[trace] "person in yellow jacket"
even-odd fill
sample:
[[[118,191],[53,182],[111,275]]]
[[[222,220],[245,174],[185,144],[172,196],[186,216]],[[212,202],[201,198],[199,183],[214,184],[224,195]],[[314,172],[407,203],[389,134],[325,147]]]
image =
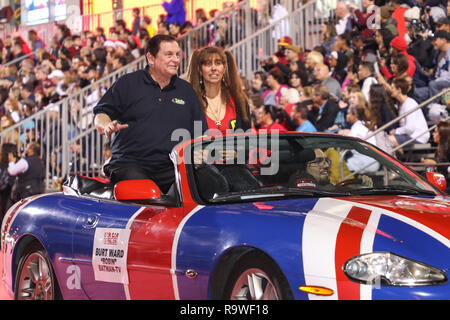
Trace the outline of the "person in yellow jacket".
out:
[[[329,168],[329,177],[330,183],[334,185],[341,181],[342,181],[341,172],[341,163],[340,156],[339,152],[335,149],[333,148],[329,148],[324,152],[327,157],[331,162]],[[344,160],[343,164],[344,172],[344,177],[353,177]]]
[[[146,16],[144,16],[141,22],[141,27],[147,30],[150,38],[151,38],[155,35],[157,31],[152,25],[152,21],[150,17]]]

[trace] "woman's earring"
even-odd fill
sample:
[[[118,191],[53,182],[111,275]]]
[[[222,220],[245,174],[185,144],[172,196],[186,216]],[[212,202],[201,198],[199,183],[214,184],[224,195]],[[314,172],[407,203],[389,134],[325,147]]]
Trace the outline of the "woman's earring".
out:
[[[203,77],[201,77],[199,81],[201,86],[202,84],[203,86]]]

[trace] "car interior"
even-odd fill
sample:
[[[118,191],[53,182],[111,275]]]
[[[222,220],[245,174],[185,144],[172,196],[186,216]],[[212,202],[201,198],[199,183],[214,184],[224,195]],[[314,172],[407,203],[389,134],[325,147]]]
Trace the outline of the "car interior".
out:
[[[304,184],[298,184],[293,187],[309,189],[313,187],[318,190],[334,191],[341,196],[343,190],[354,189],[396,187],[412,187],[423,189],[423,185],[410,175],[370,146],[358,141],[320,136],[285,136],[274,143],[270,141],[262,143],[256,139],[247,138],[243,139],[236,139],[232,144],[226,139],[218,139],[208,143],[200,142],[200,147],[208,151],[210,156],[201,164],[187,165],[193,174],[187,176],[190,181],[190,185],[194,187],[193,194],[198,196],[203,203],[208,203],[216,197],[231,194],[251,194],[269,188],[292,188],[292,178],[297,178]],[[106,180],[81,176],[71,176],[64,183],[64,188],[77,195],[86,195],[98,198],[114,200],[114,186]],[[325,156],[328,164],[329,182],[327,188],[320,184],[313,181],[313,177],[305,173],[306,164],[316,161],[317,149]],[[176,205],[177,193],[175,183],[167,193],[161,195],[160,199],[142,200],[142,204],[158,204],[171,206]],[[217,150],[233,150],[235,154],[235,159],[231,161],[217,157]],[[263,171],[273,166],[276,161],[276,171],[269,174]],[[360,158],[353,158],[358,167],[350,168],[350,159],[356,156]],[[129,202],[140,203],[135,200]]]

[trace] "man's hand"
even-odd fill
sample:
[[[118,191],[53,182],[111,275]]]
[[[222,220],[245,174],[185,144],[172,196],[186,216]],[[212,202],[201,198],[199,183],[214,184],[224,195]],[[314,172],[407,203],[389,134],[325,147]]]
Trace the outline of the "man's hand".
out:
[[[351,3],[347,4],[348,11],[349,10],[358,10],[359,8],[356,4],[352,3]]]
[[[17,159],[14,155],[13,153],[8,153],[8,162],[13,162],[14,164],[17,160]]]
[[[365,175],[358,175],[358,178],[362,180],[361,186],[372,188],[373,186],[373,181],[369,176]]]
[[[105,135],[108,137],[113,133],[128,128],[128,124],[121,124],[116,120],[111,121],[111,120],[108,115],[104,114],[97,114],[94,121],[96,128],[100,134]]]
[[[128,128],[128,124],[121,124],[116,120],[109,122],[106,126],[102,127],[97,127],[98,130],[100,134],[104,134],[105,135],[108,137],[113,133],[117,132],[123,129]]]

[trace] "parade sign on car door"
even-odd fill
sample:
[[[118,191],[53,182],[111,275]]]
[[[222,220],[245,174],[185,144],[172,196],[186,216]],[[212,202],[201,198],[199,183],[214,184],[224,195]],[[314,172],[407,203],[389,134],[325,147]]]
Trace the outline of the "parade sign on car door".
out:
[[[123,283],[128,284],[127,263],[127,252],[130,230],[126,229],[108,228],[97,228],[95,234],[93,249],[93,257],[92,261],[95,275],[95,280],[100,281]]]

